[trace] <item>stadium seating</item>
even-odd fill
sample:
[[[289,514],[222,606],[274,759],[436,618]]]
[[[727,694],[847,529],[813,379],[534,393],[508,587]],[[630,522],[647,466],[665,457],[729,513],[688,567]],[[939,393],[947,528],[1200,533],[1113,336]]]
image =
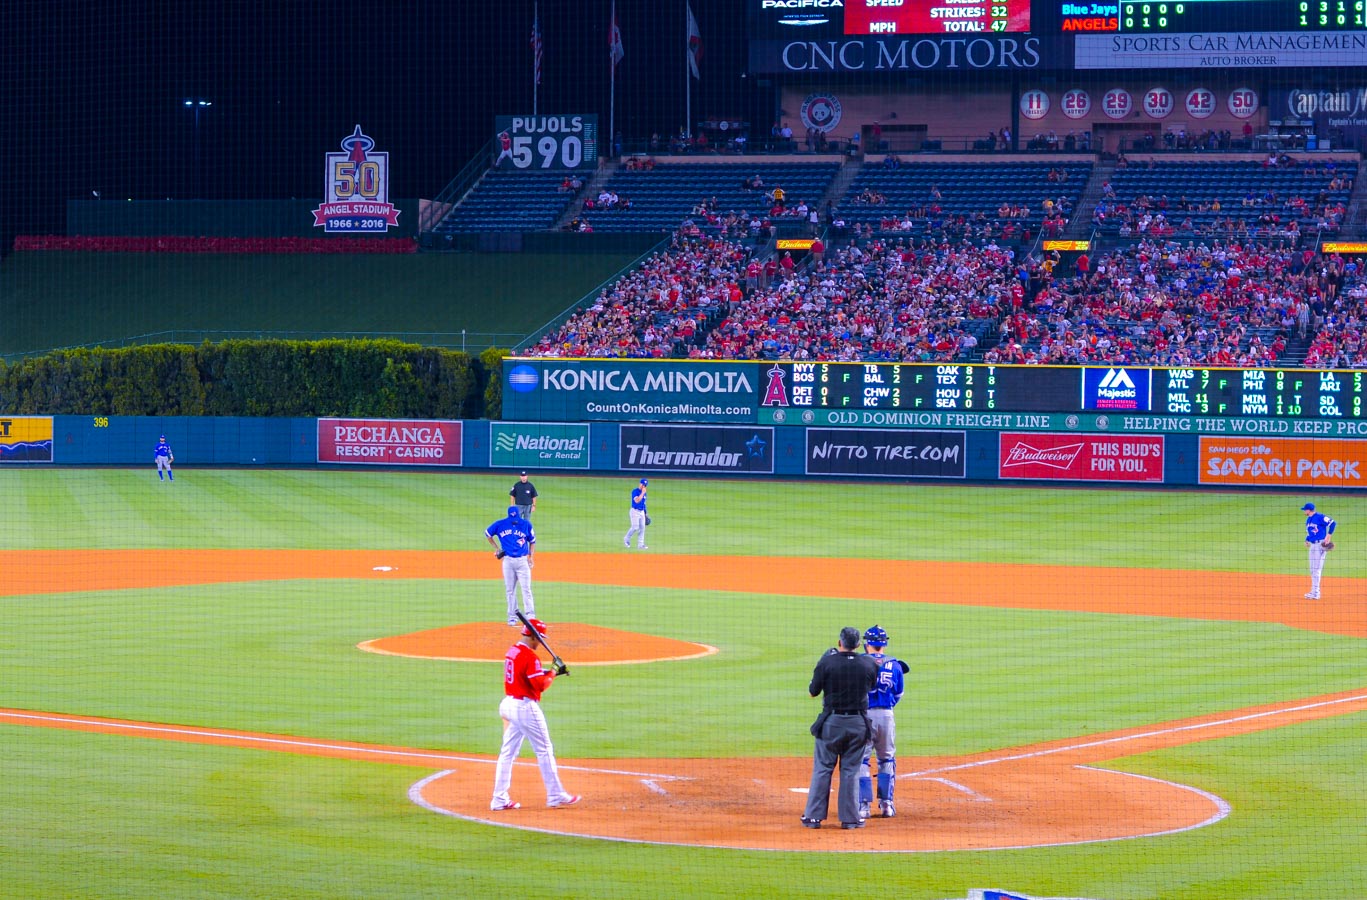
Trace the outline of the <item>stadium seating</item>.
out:
[[[490,170],[433,230],[439,234],[503,231],[536,231],[552,228],[574,199],[573,193],[561,191],[560,187],[565,178],[565,172],[534,172]]]
[[[715,198],[717,212],[767,212],[771,204],[764,194],[776,186],[782,187],[790,207],[805,199],[809,205],[817,204],[825,194],[839,169],[839,163],[798,162],[794,163],[715,164],[711,163],[684,164],[664,162],[646,170],[617,169],[602,187],[631,203],[630,209],[585,209],[581,216],[597,232],[675,230],[700,202]],[[764,190],[746,190],[742,185],[743,180],[757,175],[762,179]]]
[[[1027,216],[1015,218],[1012,231],[1018,235],[1027,224],[1032,234],[1038,234],[1044,218],[1045,200],[1058,204],[1062,197],[1065,211],[1074,211],[1093,166],[1089,161],[1048,162],[1035,161],[1016,163],[904,163],[892,168],[882,162],[866,163],[836,207],[836,214],[855,225],[871,224],[875,230],[917,233],[940,233],[962,215],[971,227],[950,228],[958,237],[983,233],[981,223],[975,230],[971,225],[972,219],[994,223],[990,236],[1000,236],[1009,219],[998,214],[1003,203],[1029,211]],[[1049,180],[1050,172],[1067,176],[1061,180]]]
[[[1126,235],[1152,232],[1155,222],[1167,223],[1160,232],[1179,235],[1232,234],[1269,238],[1293,238],[1318,231],[1337,231],[1357,174],[1357,163],[1311,159],[1282,166],[1268,166],[1264,160],[1229,160],[1135,163],[1117,169],[1109,182],[1115,198],[1103,197],[1097,222],[1104,235]],[[1335,177],[1345,181],[1335,187]]]

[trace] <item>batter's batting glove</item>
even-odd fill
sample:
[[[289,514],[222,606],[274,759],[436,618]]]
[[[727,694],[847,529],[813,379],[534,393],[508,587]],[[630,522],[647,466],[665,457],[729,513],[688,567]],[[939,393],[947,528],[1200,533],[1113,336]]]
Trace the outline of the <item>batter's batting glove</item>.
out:
[[[568,674],[568,666],[562,663],[554,667],[555,674],[558,676],[563,676]]]

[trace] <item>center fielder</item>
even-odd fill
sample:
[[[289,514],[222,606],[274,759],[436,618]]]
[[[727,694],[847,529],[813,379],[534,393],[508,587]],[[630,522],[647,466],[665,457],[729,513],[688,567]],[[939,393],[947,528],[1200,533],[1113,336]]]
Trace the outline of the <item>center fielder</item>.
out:
[[[494,791],[490,808],[495,811],[519,809],[520,805],[509,796],[513,765],[525,740],[530,742],[537,758],[547,795],[547,805],[552,808],[575,805],[582,797],[566,792],[559,778],[557,763],[544,716],[539,703],[540,696],[563,671],[544,671],[534,649],[538,642],[531,629],[542,635],[549,629],[538,619],[529,617],[530,628],[524,625],[521,639],[510,648],[505,656],[504,675],[505,696],[499,705],[500,714],[507,724],[496,767]]]
[[[1304,598],[1316,600],[1320,599],[1320,587],[1322,571],[1327,553],[1335,548],[1331,537],[1336,529],[1336,520],[1316,511],[1315,503],[1308,502],[1301,508],[1306,516],[1306,534],[1305,541],[1308,549],[1311,589]]]
[[[486,538],[490,545],[496,548],[496,557],[502,561],[507,603],[507,624],[514,627],[520,624],[516,616],[518,587],[521,587],[523,611],[529,618],[535,616],[531,572],[536,538],[531,524],[522,519],[517,506],[508,506],[506,517],[491,524],[486,530]]]
[[[154,451],[154,459],[159,480],[165,480],[168,476],[170,481],[174,481],[172,466],[174,459],[174,454],[167,441],[165,435],[161,435]]]
[[[860,769],[860,818],[868,819],[874,792],[870,770],[870,757],[876,753],[878,792],[882,817],[889,818],[895,816],[894,795],[896,771],[895,746],[895,721],[893,710],[902,697],[904,690],[904,673],[910,669],[905,663],[882,652],[890,640],[886,631],[875,624],[863,634],[866,653],[878,666],[878,676],[874,687],[869,693],[870,740],[864,752]]]

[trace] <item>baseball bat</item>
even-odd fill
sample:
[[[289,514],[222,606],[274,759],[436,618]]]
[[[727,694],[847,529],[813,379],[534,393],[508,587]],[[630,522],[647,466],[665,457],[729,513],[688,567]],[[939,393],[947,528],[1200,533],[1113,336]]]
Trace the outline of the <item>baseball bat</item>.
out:
[[[547,650],[558,673],[567,676],[569,672],[568,667],[547,642],[543,635],[532,625],[525,614],[520,610],[515,610],[515,615],[521,622],[526,630]]]

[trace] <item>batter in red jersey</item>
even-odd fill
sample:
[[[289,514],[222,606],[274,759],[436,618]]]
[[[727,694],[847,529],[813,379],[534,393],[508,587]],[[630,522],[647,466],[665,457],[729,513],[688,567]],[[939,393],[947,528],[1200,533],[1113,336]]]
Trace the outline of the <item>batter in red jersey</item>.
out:
[[[500,713],[506,725],[497,765],[491,811],[520,809],[520,803],[513,801],[509,794],[513,765],[521,750],[524,740],[530,742],[535,753],[547,794],[547,805],[552,808],[577,804],[582,798],[567,792],[560,781],[557,764],[545,719],[539,703],[541,695],[552,683],[557,673],[543,669],[535,650],[538,638],[524,625],[521,639],[508,650],[504,663],[504,680],[505,696],[500,705]],[[539,635],[547,632],[547,626],[538,619],[530,618],[530,623]]]

